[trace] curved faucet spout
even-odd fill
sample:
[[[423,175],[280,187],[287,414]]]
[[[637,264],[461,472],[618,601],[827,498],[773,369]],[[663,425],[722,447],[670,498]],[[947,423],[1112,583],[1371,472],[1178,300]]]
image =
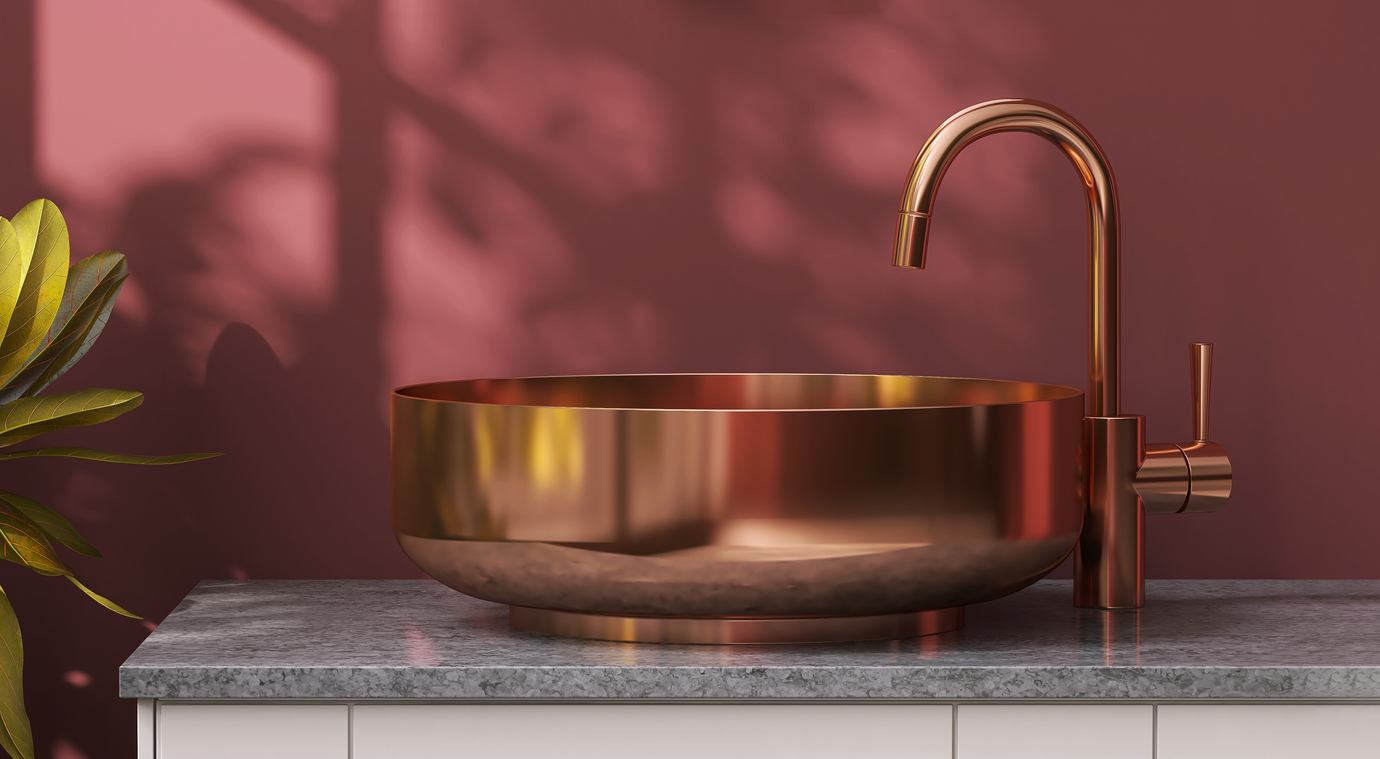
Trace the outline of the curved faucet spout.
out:
[[[954,157],[973,141],[996,132],[1023,131],[1041,135],[1059,147],[1075,165],[1085,186],[1090,226],[1090,279],[1088,416],[1119,417],[1119,238],[1117,198],[1113,175],[1103,152],[1089,133],[1070,116],[1054,106],[1028,99],[1006,99],[977,104],[950,117],[924,144],[910,172],[900,207],[893,265],[923,269],[930,214],[942,177]]]

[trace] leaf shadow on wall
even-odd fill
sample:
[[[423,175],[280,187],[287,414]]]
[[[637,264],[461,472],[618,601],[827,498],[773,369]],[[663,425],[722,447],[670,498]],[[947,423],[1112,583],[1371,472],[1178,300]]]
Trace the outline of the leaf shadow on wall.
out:
[[[20,474],[17,489],[66,510],[109,559],[78,563],[100,589],[157,621],[202,577],[416,577],[393,543],[387,517],[387,438],[382,395],[390,385],[452,377],[529,373],[651,371],[860,371],[1009,376],[1082,384],[1082,245],[1052,250],[1046,238],[1083,239],[1081,202],[1070,169],[1034,138],[998,138],[955,163],[941,203],[949,230],[936,228],[931,268],[922,276],[887,266],[896,199],[908,164],[930,130],[958,107],[1011,93],[1001,73],[1020,44],[992,45],[986,34],[1033,34],[942,3],[893,19],[882,6],[821,3],[663,4],[313,3],[237,0],[238,7],[318,57],[336,81],[335,141],[328,151],[250,135],[228,135],[203,166],[142,181],[113,210],[109,246],[128,253],[139,293],[63,386],[126,386],[147,392],[146,407],[114,424],[71,436],[88,445],[141,452],[221,451],[223,459],[154,471],[44,462]],[[114,699],[114,671],[147,631],[27,578],[15,595],[31,646],[30,697],[41,747],[57,740],[89,757],[126,756],[132,743],[133,705]],[[271,177],[323,182],[330,249],[321,269],[328,295],[302,295],[321,279],[288,277],[289,261],[264,256],[265,237],[233,198]],[[76,688],[68,671],[90,672],[93,685]],[[1031,316],[1068,327],[1032,331]]]
[[[213,328],[202,377],[188,369],[187,348],[216,317],[215,303],[188,286],[206,266],[207,234],[234,241],[244,236],[214,202],[224,188],[248,172],[300,165],[301,157],[283,146],[255,143],[230,148],[204,174],[152,181],[131,192],[111,247],[134,251],[143,327],[124,317],[113,321],[88,359],[62,379],[64,387],[109,386],[141,389],[149,399],[139,411],[107,426],[73,431],[54,441],[127,451],[217,451],[227,455],[198,465],[152,469],[44,461],[17,473],[9,487],[61,508],[109,558],[74,562],[95,586],[157,622],[199,578],[420,576],[395,549],[387,518],[387,428],[377,412],[381,369],[366,328],[357,343],[349,325],[370,316],[306,311],[287,315],[299,355],[287,369],[262,333],[241,322]],[[117,619],[80,597],[35,577],[13,582],[29,648],[30,708],[41,746],[46,736],[63,735],[63,750],[91,756],[124,756],[133,719],[132,704],[114,699],[114,670],[148,631],[143,625]],[[378,300],[371,292],[341,292],[348,309]],[[67,674],[89,673],[91,683],[77,688]],[[91,629],[107,631],[93,641]]]
[[[605,371],[851,371],[991,374],[1078,382],[1082,374],[1050,358],[1076,357],[1082,329],[1034,334],[1029,313],[1082,316],[1060,289],[1079,291],[1081,256],[1043,255],[1049,204],[1035,189],[1052,172],[1067,187],[1068,226],[1082,236],[1076,178],[1038,138],[1002,137],[964,155],[950,173],[931,268],[922,275],[888,267],[895,205],[906,169],[927,132],[953,111],[982,99],[1011,94],[999,70],[1008,63],[982,36],[1012,26],[947,6],[900,12],[866,4],[682,3],[666,5],[414,4],[392,15],[395,43],[384,51],[398,114],[389,132],[396,210],[385,235],[390,306],[387,365],[398,381],[493,374]]]

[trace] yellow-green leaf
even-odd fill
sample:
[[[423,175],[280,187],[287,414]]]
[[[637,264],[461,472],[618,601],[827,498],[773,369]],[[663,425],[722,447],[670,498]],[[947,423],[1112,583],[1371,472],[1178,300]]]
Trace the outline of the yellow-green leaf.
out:
[[[69,574],[66,578],[98,603],[104,607],[116,613],[135,619],[142,619],[142,617],[126,610],[113,602],[90,589],[74,576]]]
[[[104,423],[142,404],[143,394],[133,391],[92,388],[86,390],[24,398],[0,406],[0,446],[8,446],[48,432],[69,427]]]
[[[15,308],[0,345],[0,383],[7,384],[45,344],[61,303],[67,277],[70,248],[66,224],[55,204],[46,200],[37,200],[22,209],[12,221],[22,248],[29,246],[32,238],[32,254]]]
[[[41,530],[25,518],[8,512],[0,512],[0,558],[25,566],[41,574],[52,576],[59,575],[70,575],[71,571],[59,557]]]
[[[45,201],[39,200],[28,204],[13,216],[11,222],[15,227],[20,247],[21,278],[28,272],[36,245]]]
[[[0,746],[15,759],[34,759],[32,736],[23,698],[23,648],[21,632],[14,610],[6,594],[0,588],[0,729]]]
[[[60,446],[46,448],[0,453],[0,461],[12,459],[39,457],[64,457],[111,463],[146,465],[171,465],[217,457],[223,454],[215,453],[196,453],[153,456],[115,453],[81,447]]]
[[[65,546],[79,553],[97,558],[102,558],[101,552],[84,539],[64,517],[51,509],[27,498],[12,493],[0,492],[0,500],[14,512],[22,516],[45,533],[49,537],[58,541]]]
[[[4,548],[0,558],[26,566],[38,573],[51,576],[60,575],[65,577],[99,604],[110,610],[128,617],[140,619],[138,615],[131,613],[88,587],[58,558],[54,549],[39,529],[28,520],[10,513],[0,512],[0,548]]]
[[[66,446],[58,446],[38,449],[0,453],[0,461],[15,459],[39,457],[65,457],[109,463],[144,465],[172,465],[218,457],[224,454],[218,453],[195,453],[154,456],[116,453],[87,448]]]
[[[19,297],[27,268],[18,234],[10,222],[0,217],[0,335],[4,334],[12,316]]]
[[[128,272],[125,256],[115,251],[106,251],[78,261],[69,269],[59,309],[43,345],[28,362],[26,366],[0,390],[0,404],[25,396],[35,395],[61,376],[87,352],[103,330]]]

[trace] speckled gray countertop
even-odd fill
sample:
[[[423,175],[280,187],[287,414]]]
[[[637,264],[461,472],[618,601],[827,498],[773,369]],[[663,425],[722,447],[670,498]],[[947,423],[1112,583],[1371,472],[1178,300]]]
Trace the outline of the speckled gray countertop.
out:
[[[967,627],[957,632],[902,641],[778,646],[671,646],[580,641],[520,632],[508,627],[506,607],[468,598],[430,580],[316,581],[203,581],[119,669],[121,697],[294,699],[657,700],[837,699],[1367,699],[1380,700],[1380,581],[1150,581],[1147,606],[1140,612],[1101,612],[1073,609],[1071,581],[1043,581],[1019,594],[968,609]]]

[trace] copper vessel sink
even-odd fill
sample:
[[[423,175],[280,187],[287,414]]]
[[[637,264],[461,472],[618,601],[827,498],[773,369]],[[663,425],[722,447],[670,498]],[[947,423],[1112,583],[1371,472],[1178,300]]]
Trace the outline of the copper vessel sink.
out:
[[[392,393],[392,520],[397,539],[410,559],[430,575],[462,593],[510,605],[514,625],[539,632],[606,639],[696,643],[783,642],[904,637],[960,627],[963,606],[1015,592],[1047,574],[1071,552],[1083,523],[1079,464],[1084,397],[1078,389],[1039,383],[907,376],[748,374],[575,376],[445,382],[404,387]]]

